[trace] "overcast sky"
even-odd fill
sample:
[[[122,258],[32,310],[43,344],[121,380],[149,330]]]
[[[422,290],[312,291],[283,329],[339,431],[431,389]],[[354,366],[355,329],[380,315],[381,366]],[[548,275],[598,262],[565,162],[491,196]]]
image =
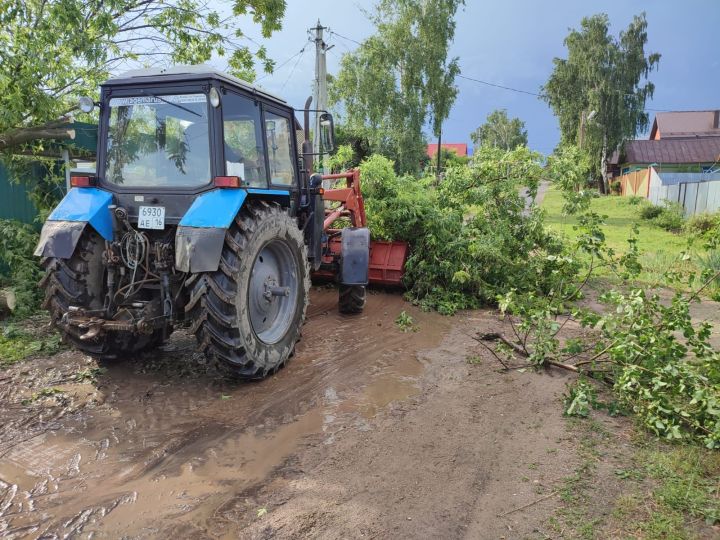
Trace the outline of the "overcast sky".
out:
[[[457,30],[451,54],[459,57],[462,75],[536,93],[551,72],[553,57],[565,56],[563,41],[570,28],[578,28],[582,17],[602,12],[609,14],[614,35],[627,25],[635,14],[645,11],[649,22],[647,51],[662,53],[659,70],[650,75],[656,86],[655,97],[647,106],[652,109],[677,110],[720,108],[720,0],[512,0],[490,1],[468,0],[466,6],[457,13]],[[279,65],[300,51],[308,40],[307,29],[315,25],[318,18],[333,31],[328,40],[334,47],[328,54],[328,72],[337,72],[341,55],[357,46],[352,40],[361,41],[373,33],[373,27],[362,11],[375,5],[373,0],[289,0],[282,30],[266,42],[269,52]],[[509,114],[525,120],[531,148],[548,154],[559,140],[558,123],[546,104],[533,96],[495,88],[458,78],[459,94],[444,128],[443,141],[471,143],[469,135],[495,108],[506,108]],[[284,97],[293,105],[300,108],[311,91],[314,66],[314,45],[308,45],[304,53],[277,69],[275,73],[259,80],[258,84]]]

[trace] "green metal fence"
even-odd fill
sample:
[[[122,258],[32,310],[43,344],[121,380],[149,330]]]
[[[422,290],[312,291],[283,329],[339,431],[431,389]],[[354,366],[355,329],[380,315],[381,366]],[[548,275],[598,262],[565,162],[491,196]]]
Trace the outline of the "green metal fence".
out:
[[[29,194],[37,184],[50,176],[61,176],[65,174],[64,163],[62,159],[58,159],[54,166],[50,163],[51,171],[48,171],[48,163],[33,162],[28,168],[27,177],[20,180],[11,178],[10,172],[0,162],[0,219],[11,219],[34,225],[39,228],[37,221],[38,211],[30,198]],[[45,157],[61,158],[63,149],[67,148],[73,156],[93,159],[97,143],[97,126],[90,124],[75,122],[69,126],[75,130],[75,139],[58,143],[49,143],[46,147]],[[57,188],[57,194],[52,188],[52,196],[61,198],[64,193],[65,186],[62,182]]]
[[[29,186],[25,183],[15,183],[11,182],[9,173],[5,167],[0,163],[0,219],[12,219],[27,223],[33,223],[38,214],[37,210],[29,198]]]

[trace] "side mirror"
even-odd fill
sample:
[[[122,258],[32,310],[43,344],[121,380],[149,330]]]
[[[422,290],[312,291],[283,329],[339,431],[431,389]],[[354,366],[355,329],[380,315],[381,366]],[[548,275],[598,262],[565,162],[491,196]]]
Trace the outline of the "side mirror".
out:
[[[330,153],[335,149],[334,132],[334,123],[332,115],[327,112],[323,112],[320,116],[320,144],[322,153]]]

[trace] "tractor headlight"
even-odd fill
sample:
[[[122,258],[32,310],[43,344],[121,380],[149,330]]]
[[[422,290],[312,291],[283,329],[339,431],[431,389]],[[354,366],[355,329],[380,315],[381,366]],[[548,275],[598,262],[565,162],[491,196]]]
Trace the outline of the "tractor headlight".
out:
[[[89,113],[93,111],[95,105],[94,101],[90,98],[86,96],[79,97],[78,106],[81,111],[85,113]]]
[[[209,100],[211,105],[215,108],[219,107],[220,103],[220,96],[218,90],[214,87],[212,87],[209,92]]]

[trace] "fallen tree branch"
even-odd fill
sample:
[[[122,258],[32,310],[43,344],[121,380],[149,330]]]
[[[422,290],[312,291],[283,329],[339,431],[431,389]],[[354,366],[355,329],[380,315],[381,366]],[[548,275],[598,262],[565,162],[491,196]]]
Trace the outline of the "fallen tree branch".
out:
[[[579,372],[579,370],[576,366],[548,359],[544,362],[548,365],[549,365],[570,371],[577,373]]]
[[[498,355],[492,348],[485,344],[482,340],[477,337],[470,335],[467,336],[476,341],[485,347],[498,361],[504,368],[507,372],[511,369]]]
[[[497,517],[503,517],[515,512],[522,510],[557,495],[557,491],[554,491],[549,494],[517,508],[513,509],[501,514],[498,514]]]
[[[478,334],[479,340],[486,341],[501,341],[509,347],[515,352],[525,357],[529,357],[529,353],[525,349],[525,348],[509,340],[499,333],[487,333],[483,334]]]
[[[72,118],[68,117],[63,118],[51,121],[41,125],[14,129],[0,134],[0,150],[3,150],[36,140],[51,139],[75,139],[75,129],[68,129]]]

